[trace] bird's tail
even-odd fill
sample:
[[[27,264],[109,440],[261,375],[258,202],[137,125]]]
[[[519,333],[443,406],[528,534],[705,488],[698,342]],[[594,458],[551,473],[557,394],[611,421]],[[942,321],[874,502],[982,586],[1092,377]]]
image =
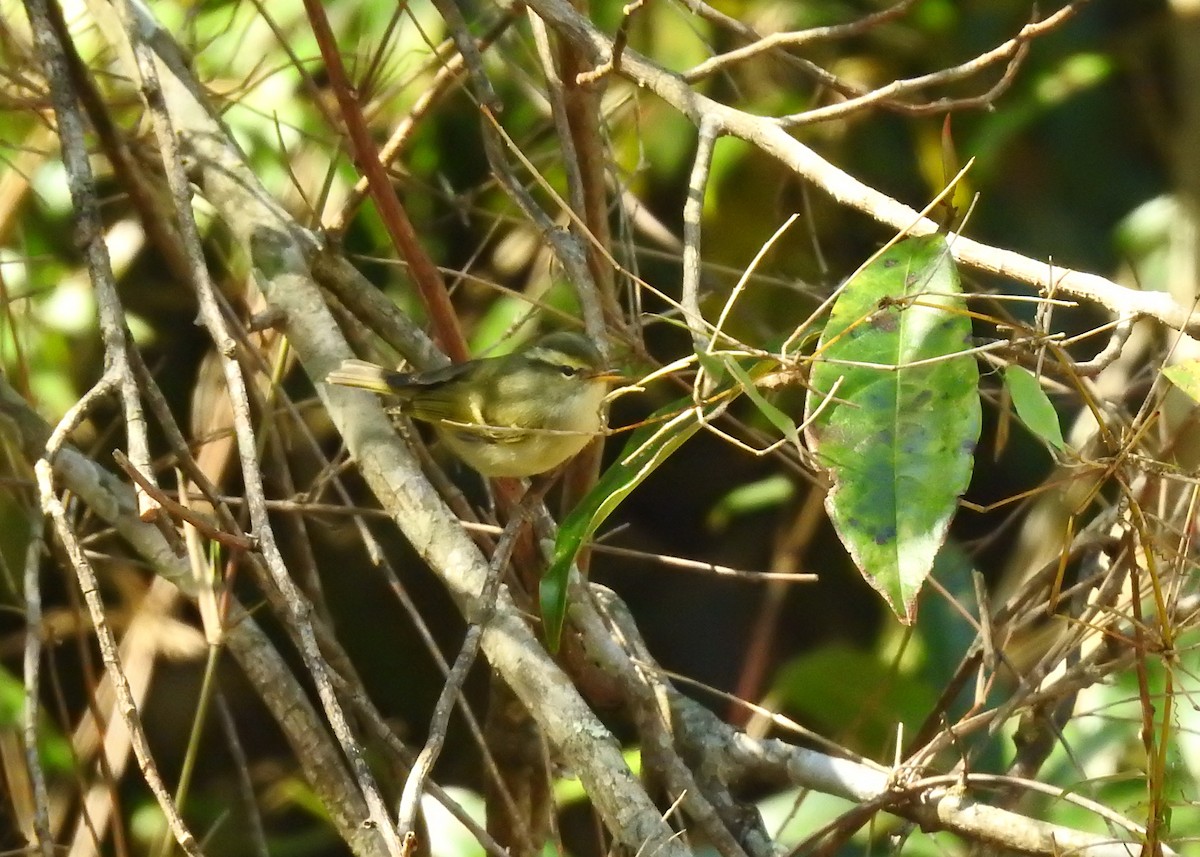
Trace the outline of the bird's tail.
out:
[[[343,361],[339,368],[329,373],[326,378],[327,383],[366,390],[381,395],[402,392],[405,386],[404,381],[407,377],[404,373],[393,371],[363,360],[351,359]]]

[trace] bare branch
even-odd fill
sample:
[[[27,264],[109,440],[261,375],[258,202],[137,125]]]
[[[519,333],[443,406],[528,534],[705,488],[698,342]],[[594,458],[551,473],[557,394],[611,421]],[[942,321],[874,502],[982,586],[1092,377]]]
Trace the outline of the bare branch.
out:
[[[787,133],[775,119],[758,116],[727,106],[694,91],[681,77],[664,69],[629,48],[624,53],[620,73],[639,87],[650,91],[700,126],[703,121],[713,123],[719,132],[748,141],[836,200],[894,228],[916,236],[937,232],[938,224],[918,216],[916,211],[851,177]],[[1200,314],[1179,305],[1167,293],[1132,290],[1100,276],[1055,266],[1052,283],[1047,283],[1049,265],[1014,252],[989,246],[960,235],[949,235],[953,257],[962,264],[1064,295],[1091,301],[1118,315],[1150,316],[1180,331],[1200,334]],[[564,37],[571,39],[597,62],[611,52],[611,41],[563,0],[530,0],[529,5]]]

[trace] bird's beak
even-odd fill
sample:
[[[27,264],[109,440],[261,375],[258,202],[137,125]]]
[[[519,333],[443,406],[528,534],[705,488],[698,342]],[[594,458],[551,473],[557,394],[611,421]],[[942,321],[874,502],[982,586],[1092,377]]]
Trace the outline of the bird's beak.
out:
[[[609,369],[601,369],[594,372],[587,377],[591,380],[603,381],[607,383],[614,383],[630,380],[618,371]]]

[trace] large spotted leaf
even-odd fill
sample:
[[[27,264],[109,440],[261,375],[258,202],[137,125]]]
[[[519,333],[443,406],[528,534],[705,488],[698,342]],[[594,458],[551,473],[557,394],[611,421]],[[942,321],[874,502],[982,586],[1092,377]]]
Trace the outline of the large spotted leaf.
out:
[[[838,534],[862,574],[906,624],[914,619],[918,594],[945,539],[958,499],[969,483],[981,421],[976,358],[963,352],[971,347],[971,324],[964,308],[957,271],[942,236],[902,239],[845,283],[818,344],[806,406],[809,442],[832,479],[825,506]]]

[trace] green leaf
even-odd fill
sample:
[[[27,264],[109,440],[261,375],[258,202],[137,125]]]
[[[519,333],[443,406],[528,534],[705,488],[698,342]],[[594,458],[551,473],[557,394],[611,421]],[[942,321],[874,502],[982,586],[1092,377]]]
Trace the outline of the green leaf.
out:
[[[916,598],[945,539],[958,499],[969,483],[981,418],[975,357],[960,353],[971,347],[971,323],[965,312],[956,269],[941,235],[901,240],[852,277],[835,303],[817,349],[807,399],[808,437],[821,463],[829,469],[832,484],[825,505],[837,533],[866,580],[879,591],[902,622],[911,623],[915,617]],[[818,408],[829,398],[826,408],[814,417]]]
[[[729,357],[697,352],[697,359],[710,378],[719,381],[729,372],[735,376],[738,384],[709,396],[709,403],[700,408],[702,421],[692,398],[681,399],[655,412],[646,425],[633,432],[620,459],[603,474],[589,493],[559,526],[552,560],[540,582],[539,599],[547,647],[552,652],[557,651],[567,608],[570,569],[580,548],[621,502],[706,421],[744,391],[760,406],[771,421],[798,443],[798,434],[794,424],[783,412],[768,403],[757,391],[754,378],[767,372],[771,365],[764,361],[748,372]]]
[[[38,752],[41,764],[51,774],[64,774],[72,770],[77,760],[69,738],[61,733],[52,720],[39,710],[38,719]],[[0,730],[3,734],[17,736],[24,725],[25,686],[23,677],[16,676],[0,665]],[[20,757],[23,765],[24,757]]]
[[[717,501],[706,517],[706,526],[710,529],[718,532],[726,529],[735,518],[778,507],[792,499],[796,492],[796,486],[792,479],[783,474],[774,474],[762,479],[735,487]]]
[[[772,425],[777,429],[792,443],[799,448],[800,442],[797,428],[793,420],[785,413],[766,399],[758,390],[750,374],[733,359],[727,358],[725,364],[729,371],[737,380],[742,390]],[[765,371],[765,365],[759,368]]]
[[[719,356],[714,354],[710,354],[705,351],[695,351],[695,357],[714,386],[719,385],[726,379],[726,361]]]
[[[1163,369],[1163,374],[1175,385],[1186,394],[1195,400],[1200,402],[1200,361],[1194,360],[1183,362]]]
[[[604,472],[593,488],[559,526],[553,558],[540,583],[539,598],[546,642],[551,653],[557,651],[565,618],[570,570],[581,546],[626,497],[694,433],[701,424],[691,398],[680,400],[657,411],[648,424],[636,430],[628,441],[620,459]],[[706,406],[703,410],[706,418],[725,405],[721,402]],[[670,416],[664,423],[655,418]]]
[[[1004,379],[1018,417],[1025,426],[1037,437],[1059,450],[1063,450],[1065,446],[1057,413],[1042,387],[1033,373],[1019,365],[1009,365],[1004,373]]]

